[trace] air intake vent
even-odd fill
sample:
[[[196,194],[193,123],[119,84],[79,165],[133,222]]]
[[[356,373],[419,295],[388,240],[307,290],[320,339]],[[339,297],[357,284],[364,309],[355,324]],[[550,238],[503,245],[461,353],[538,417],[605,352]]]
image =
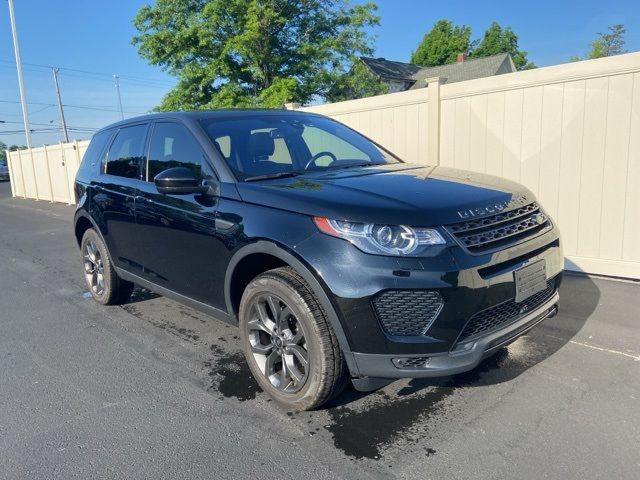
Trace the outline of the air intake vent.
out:
[[[391,335],[411,336],[424,335],[437,317],[443,305],[442,297],[437,291],[417,290],[388,290],[375,297],[373,304],[377,315],[385,331]]]
[[[506,326],[524,316],[538,307],[551,297],[555,288],[555,280],[548,280],[546,289],[539,292],[519,303],[512,299],[480,312],[471,317],[465,326],[458,339],[457,343],[465,341],[473,337],[477,337]]]
[[[507,247],[520,242],[545,231],[551,228],[551,224],[548,218],[540,208],[536,202],[510,211],[454,224],[445,227],[458,243],[470,252],[479,254]]]

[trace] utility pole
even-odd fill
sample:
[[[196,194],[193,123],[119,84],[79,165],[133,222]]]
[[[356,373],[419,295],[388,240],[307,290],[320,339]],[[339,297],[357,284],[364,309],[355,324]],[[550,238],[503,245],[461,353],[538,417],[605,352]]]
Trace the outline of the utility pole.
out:
[[[31,148],[31,134],[29,125],[27,104],[26,103],[22,72],[22,67],[20,57],[20,53],[16,27],[14,7],[13,0],[8,0],[11,27],[14,47],[14,51],[16,62],[17,74],[19,87],[19,91],[22,109],[26,143],[28,148]]]
[[[113,74],[113,78],[114,78],[117,95],[118,103],[120,114],[121,120],[125,119],[124,118],[123,108],[122,103],[120,91],[119,79],[118,75]]]
[[[58,68],[52,66],[52,71],[53,77],[56,93],[59,110],[61,119],[61,124],[63,132],[65,144],[69,142],[68,132],[63,109],[58,81],[57,74],[59,70]]]

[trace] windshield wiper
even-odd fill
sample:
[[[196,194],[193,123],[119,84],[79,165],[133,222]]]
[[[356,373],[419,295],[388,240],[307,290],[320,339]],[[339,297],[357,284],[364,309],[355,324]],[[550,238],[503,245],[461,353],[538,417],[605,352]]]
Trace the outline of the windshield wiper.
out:
[[[324,168],[328,170],[338,170],[351,168],[364,167],[368,167],[370,166],[381,165],[367,161],[354,161],[349,163],[344,164],[334,165],[335,166],[330,165]]]
[[[289,171],[287,172],[282,172],[253,176],[248,177],[244,179],[245,182],[249,182],[256,181],[271,179],[290,177],[298,176],[303,174],[297,171]]]

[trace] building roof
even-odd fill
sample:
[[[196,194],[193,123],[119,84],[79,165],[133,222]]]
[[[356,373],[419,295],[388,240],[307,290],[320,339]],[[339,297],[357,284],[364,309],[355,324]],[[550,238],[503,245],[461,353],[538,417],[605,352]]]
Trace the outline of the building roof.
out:
[[[383,80],[402,80],[412,83],[411,89],[426,87],[426,78],[440,77],[442,83],[452,83],[508,73],[515,72],[516,68],[509,53],[501,53],[491,56],[473,59],[467,59],[462,62],[432,67],[424,67],[414,64],[387,60],[383,58],[360,57],[369,69]]]
[[[404,80],[413,81],[412,75],[416,74],[422,67],[418,65],[402,62],[387,60],[381,57],[379,58],[361,57],[362,62],[375,74],[384,79]]]
[[[411,77],[416,81],[410,89],[420,88],[426,86],[425,79],[433,77],[441,77],[441,83],[452,83],[497,75],[505,73],[511,73],[517,71],[509,53],[502,53],[496,55],[474,59],[468,59],[458,63],[450,64],[439,66],[422,68]]]

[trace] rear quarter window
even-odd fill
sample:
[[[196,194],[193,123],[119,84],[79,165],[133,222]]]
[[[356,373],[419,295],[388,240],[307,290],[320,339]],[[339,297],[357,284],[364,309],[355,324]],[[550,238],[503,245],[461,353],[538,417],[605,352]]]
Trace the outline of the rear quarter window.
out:
[[[93,136],[87,149],[83,156],[78,172],[79,175],[84,175],[98,172],[108,143],[112,135],[113,131],[111,130],[105,130],[97,133]]]

